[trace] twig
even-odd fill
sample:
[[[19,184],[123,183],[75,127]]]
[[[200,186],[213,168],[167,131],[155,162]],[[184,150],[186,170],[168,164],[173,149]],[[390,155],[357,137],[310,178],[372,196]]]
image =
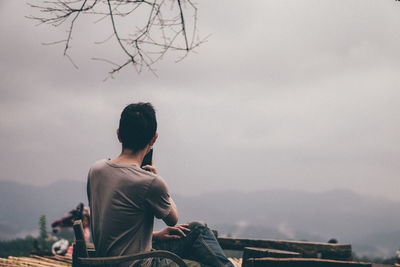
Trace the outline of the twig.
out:
[[[113,65],[113,69],[109,73],[111,77],[131,63],[139,73],[145,68],[156,75],[153,65],[164,57],[168,51],[184,52],[183,56],[179,56],[178,61],[183,60],[187,55],[206,40],[199,38],[197,28],[197,8],[191,0],[42,0],[43,5],[33,4],[29,4],[32,8],[40,10],[42,17],[32,16],[28,18],[38,21],[38,24],[50,24],[57,27],[65,23],[69,23],[66,39],[54,42],[44,43],[44,45],[52,45],[65,43],[64,54],[71,62],[76,69],[77,66],[68,54],[75,29],[77,27],[78,17],[84,15],[96,17],[95,24],[109,17],[111,26],[111,33],[105,40],[95,42],[95,44],[103,44],[115,37],[116,42],[127,59],[120,64],[114,63],[113,61],[99,57],[93,58],[95,60],[106,62]],[[137,16],[137,13],[145,9],[148,9],[149,13],[141,27],[133,25],[133,31],[127,34],[119,31],[116,18],[125,19],[131,16]],[[193,23],[193,27],[189,34],[186,22],[188,17],[187,12],[192,12]],[[169,9],[168,3],[176,4]]]

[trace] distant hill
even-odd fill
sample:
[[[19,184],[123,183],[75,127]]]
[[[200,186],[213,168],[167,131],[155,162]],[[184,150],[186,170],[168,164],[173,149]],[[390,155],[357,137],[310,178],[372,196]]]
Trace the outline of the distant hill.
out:
[[[367,254],[371,256],[392,256],[395,250],[400,248],[400,203],[359,195],[347,190],[336,190],[320,193],[314,193],[284,190],[266,190],[249,193],[237,192],[221,192],[205,194],[198,196],[174,196],[179,209],[181,223],[193,220],[204,220],[213,228],[218,230],[221,235],[230,235],[236,237],[301,240],[318,241],[327,241],[331,238],[336,238],[342,243],[352,243],[354,251],[361,255]],[[39,187],[18,184],[13,182],[0,181],[0,239],[7,239],[33,232],[38,228],[38,221],[41,214],[46,214],[49,222],[60,217],[81,202],[87,203],[85,182],[69,181],[57,182],[49,186]],[[156,225],[159,229],[163,223],[157,222]]]
[[[176,199],[181,211],[180,214],[186,219],[199,215],[210,223],[222,223],[231,222],[252,225],[261,225],[271,227],[279,226],[282,232],[287,231],[287,237],[291,236],[290,230],[311,233],[325,238],[336,237],[343,241],[355,239],[380,231],[400,231],[400,203],[358,195],[350,191],[342,190],[337,190],[321,193],[315,193],[280,190],[272,190],[247,193],[233,192],[222,192],[202,195],[197,197],[177,197]]]
[[[396,250],[400,248],[400,203],[382,199],[359,195],[351,191],[343,190],[336,190],[320,193],[314,193],[284,190],[271,190],[248,193],[232,192],[222,192],[192,197],[176,197],[176,201],[180,211],[182,222],[191,218],[203,219],[223,234],[238,237],[281,239],[320,241],[326,242],[331,238],[336,238],[340,242],[353,244],[353,250],[360,255],[367,254],[372,257],[388,257],[393,256]]]

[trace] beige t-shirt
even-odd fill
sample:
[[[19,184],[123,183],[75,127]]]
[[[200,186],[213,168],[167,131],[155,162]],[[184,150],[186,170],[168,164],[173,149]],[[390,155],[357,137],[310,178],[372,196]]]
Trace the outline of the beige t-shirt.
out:
[[[144,170],[135,165],[124,165],[116,164],[108,160],[100,160],[93,165],[90,170],[88,176],[87,191],[91,213],[91,225],[93,241],[96,249],[97,256],[118,256],[147,251],[151,250],[152,236],[154,220],[154,216],[160,219],[164,219],[169,213],[171,206],[170,198],[167,186],[163,179],[159,176]]]

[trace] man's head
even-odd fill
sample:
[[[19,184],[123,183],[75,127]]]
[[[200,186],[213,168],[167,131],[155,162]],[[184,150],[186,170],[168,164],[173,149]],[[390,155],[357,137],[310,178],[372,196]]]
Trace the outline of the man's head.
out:
[[[141,151],[145,148],[150,144],[154,143],[156,136],[157,124],[154,107],[149,103],[135,103],[129,105],[125,108],[121,114],[118,133],[119,140],[121,141],[123,149],[129,149],[135,152]]]

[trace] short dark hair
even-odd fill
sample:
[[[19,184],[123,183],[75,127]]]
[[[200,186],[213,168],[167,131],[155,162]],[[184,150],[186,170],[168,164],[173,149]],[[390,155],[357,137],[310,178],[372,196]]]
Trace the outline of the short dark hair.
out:
[[[119,136],[122,143],[123,149],[127,148],[133,150],[131,151],[137,152],[145,148],[149,144],[151,140],[155,135],[157,128],[157,124],[155,112],[154,108],[151,103],[134,103],[125,107],[121,114],[119,125]]]

